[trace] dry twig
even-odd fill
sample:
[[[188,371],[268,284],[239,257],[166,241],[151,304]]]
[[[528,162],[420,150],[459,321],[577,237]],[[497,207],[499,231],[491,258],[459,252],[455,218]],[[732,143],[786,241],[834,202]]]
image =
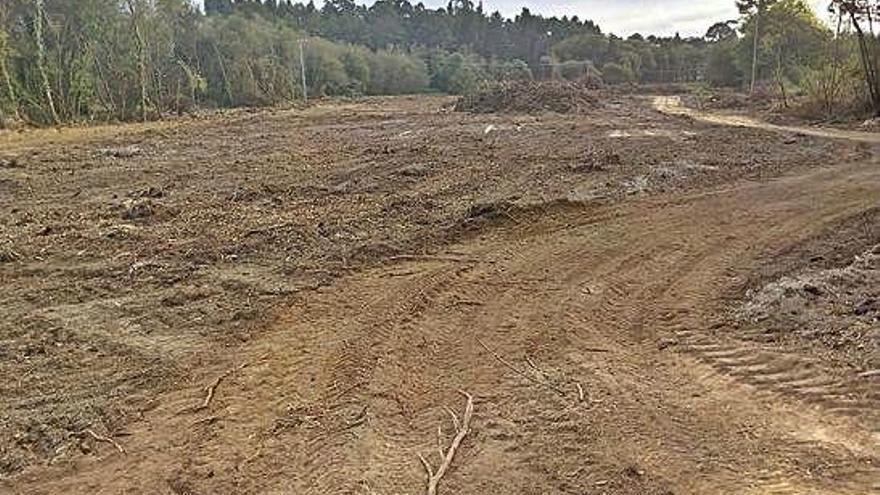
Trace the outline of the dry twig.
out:
[[[86,429],[83,433],[87,434],[92,437],[96,441],[111,444],[118,452],[124,455],[127,454],[125,450],[120,444],[110,437],[101,435],[97,433],[91,429]]]
[[[216,391],[222,381],[234,372],[242,369],[246,367],[248,363],[244,363],[221,374],[210,384],[204,387],[205,392],[206,394],[202,404],[191,408],[184,409],[181,413],[190,412],[198,412],[208,408],[216,395]]]
[[[232,370],[228,370],[220,375],[215,379],[213,383],[205,387],[206,396],[202,404],[196,408],[196,411],[207,409],[210,405],[215,395],[217,387],[219,386],[222,380],[231,374]]]
[[[558,394],[563,397],[566,396],[566,392],[557,386],[551,383],[535,379],[517,368],[511,364],[486,345],[483,341],[477,338],[477,342],[492,355],[495,359],[522,377],[533,383],[549,388]]]
[[[880,377],[880,369],[874,369],[876,370],[871,370],[860,373],[859,373],[858,377],[865,378]]]
[[[446,261],[451,262],[474,263],[479,262],[479,259],[455,256],[433,255],[396,255],[389,258],[390,261]]]
[[[442,430],[438,429],[438,448],[441,454],[442,462],[438,469],[435,472],[430,463],[420,454],[418,456],[426,471],[427,477],[426,495],[436,495],[439,483],[448,470],[461,443],[470,430],[470,424],[474,408],[472,396],[462,391],[461,393],[467,398],[467,402],[463,416],[460,421],[453,411],[448,410],[453,419],[453,423],[456,429],[456,434],[449,448],[444,455],[443,450],[439,443],[439,438]]]

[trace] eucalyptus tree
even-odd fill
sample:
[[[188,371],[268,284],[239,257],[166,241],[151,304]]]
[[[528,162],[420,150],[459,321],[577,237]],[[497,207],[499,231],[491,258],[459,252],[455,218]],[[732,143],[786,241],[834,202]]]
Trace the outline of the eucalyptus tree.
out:
[[[880,1],[874,0],[832,0],[832,8],[848,18],[856,32],[864,76],[875,115],[880,116],[880,60],[880,48],[878,48],[878,41],[873,25],[880,15]]]
[[[766,9],[776,3],[776,0],[736,0],[736,4],[741,14],[751,18],[754,30],[753,36],[752,53],[751,76],[750,91],[754,92],[758,76],[758,56],[761,34],[761,29],[762,17]]]

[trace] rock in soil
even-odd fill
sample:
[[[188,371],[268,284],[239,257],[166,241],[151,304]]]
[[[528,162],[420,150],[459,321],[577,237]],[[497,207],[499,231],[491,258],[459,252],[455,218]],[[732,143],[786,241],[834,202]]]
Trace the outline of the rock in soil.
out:
[[[121,217],[126,220],[132,220],[148,218],[155,214],[155,210],[151,202],[146,200],[139,200],[135,201],[130,201],[126,202],[124,210]]]

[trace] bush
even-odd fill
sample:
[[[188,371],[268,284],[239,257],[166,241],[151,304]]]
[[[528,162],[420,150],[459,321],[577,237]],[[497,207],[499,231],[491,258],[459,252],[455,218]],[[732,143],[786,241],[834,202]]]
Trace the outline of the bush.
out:
[[[311,93],[317,96],[346,94],[349,87],[349,78],[342,60],[345,53],[344,47],[321,39],[310,39],[305,51],[306,77]]]
[[[456,111],[475,113],[540,113],[550,111],[560,113],[581,113],[589,111],[596,107],[598,101],[592,87],[583,84],[564,81],[509,81],[500,83],[493,83],[485,85],[478,90],[464,95],[459,98],[454,107]]]
[[[431,80],[433,87],[441,91],[452,94],[463,94],[473,90],[489,78],[482,68],[482,62],[477,56],[466,56],[460,53],[435,55]]]
[[[852,60],[838,67],[831,65],[812,70],[805,71],[802,82],[805,97],[797,109],[798,113],[805,117],[832,119],[854,117],[863,117],[870,114],[871,104],[869,98],[864,89],[864,81],[859,67]]]
[[[368,56],[368,62],[370,74],[370,81],[367,89],[368,93],[376,95],[383,94],[391,95],[417,93],[426,91],[429,83],[428,73],[424,62],[417,58],[399,53],[388,51],[379,51]]]
[[[572,36],[555,45],[552,50],[555,56],[560,60],[588,60],[598,64],[606,60],[609,50],[610,44],[609,40],[606,36],[599,34],[586,34],[580,35]]]
[[[202,51],[214,55],[207,58],[208,64],[204,68],[209,98],[230,106],[271,104],[302,97],[299,44],[303,34],[281,24],[271,23],[259,17],[247,18],[238,15],[210,17],[203,33]],[[306,80],[310,96],[353,96],[365,94],[400,94],[426,91],[428,83],[427,69],[421,59],[401,53],[386,51],[373,52],[363,47],[336,43],[320,38],[310,37],[304,47]]]
[[[490,69],[492,78],[497,81],[509,81],[532,80],[534,75],[526,62],[518,59],[508,61],[493,64]]]
[[[617,63],[609,62],[604,65],[602,69],[602,76],[605,83],[612,84],[623,84],[635,82],[636,78],[632,70],[628,67]]]
[[[208,18],[205,28],[200,31],[200,51],[211,56],[206,56],[202,71],[208,87],[208,98],[227,106],[247,106],[271,104],[296,98],[299,90],[299,54],[296,48],[301,37],[299,33],[289,28],[279,26],[259,18],[249,19],[237,15]],[[322,45],[309,48],[310,62],[323,65],[322,53],[326,47]]]
[[[586,62],[572,60],[570,61],[563,62],[555,66],[554,70],[555,74],[554,75],[567,80],[574,80],[578,79],[585,74],[586,66]]]
[[[348,78],[349,84],[346,94],[349,96],[355,96],[365,94],[368,89],[370,81],[370,67],[368,61],[370,54],[366,49],[350,46],[342,56],[342,63],[345,71]]]
[[[723,41],[715,44],[709,51],[706,70],[706,80],[712,85],[718,87],[734,87],[742,84],[743,78],[743,74],[737,63],[736,42]]]

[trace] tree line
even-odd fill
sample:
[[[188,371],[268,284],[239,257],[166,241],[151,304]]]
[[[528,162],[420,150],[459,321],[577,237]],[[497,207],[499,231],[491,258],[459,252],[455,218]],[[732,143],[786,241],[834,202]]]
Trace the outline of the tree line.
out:
[[[446,7],[433,9],[405,0],[379,0],[368,6],[349,0],[327,0],[322,5],[284,0],[205,0],[204,13],[187,0],[5,0],[0,3],[0,125],[11,120],[39,124],[150,119],[200,106],[226,107],[267,105],[325,95],[375,95],[437,91],[460,94],[491,80],[596,77],[608,83],[665,82],[702,82],[722,86],[771,87],[786,99],[791,92],[810,92],[828,113],[847,105],[855,107],[869,100],[880,107],[877,67],[877,38],[872,27],[878,8],[876,0],[831,0],[838,23],[830,27],[820,22],[803,0],[739,0],[741,18],[714,24],[704,36],[688,38],[633,35],[625,39],[603,33],[595,23],[575,17],[544,17],[525,10],[510,20],[469,0],[453,0]]]
[[[878,90],[877,67],[880,56],[880,45],[874,29],[874,22],[880,12],[880,2],[873,0],[830,0],[826,3],[831,24],[821,22],[808,4],[802,0],[736,0],[742,18],[713,25],[706,36],[713,42],[706,61],[706,81],[719,86],[745,86],[751,92],[772,91],[785,107],[789,106],[792,94],[800,94],[802,107],[811,115],[831,118],[862,114],[868,110],[880,116],[880,94]]]

